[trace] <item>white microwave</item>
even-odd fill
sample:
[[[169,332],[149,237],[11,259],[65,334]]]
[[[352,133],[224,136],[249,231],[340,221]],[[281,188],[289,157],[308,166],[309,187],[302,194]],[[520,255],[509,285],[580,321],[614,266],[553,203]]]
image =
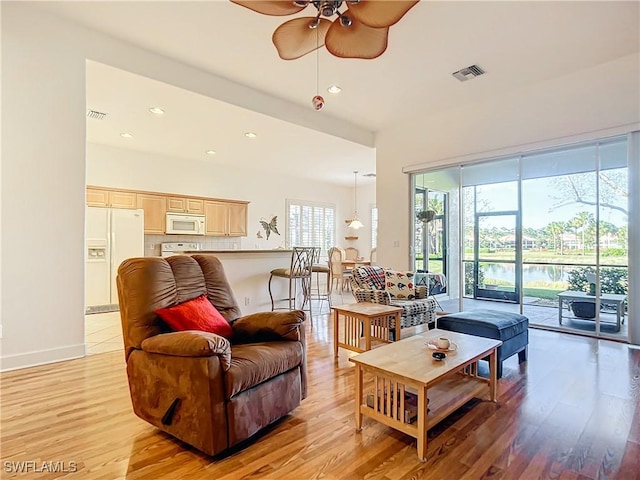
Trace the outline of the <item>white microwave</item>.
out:
[[[173,213],[166,213],[166,234],[203,235],[205,234],[205,216],[203,215]]]

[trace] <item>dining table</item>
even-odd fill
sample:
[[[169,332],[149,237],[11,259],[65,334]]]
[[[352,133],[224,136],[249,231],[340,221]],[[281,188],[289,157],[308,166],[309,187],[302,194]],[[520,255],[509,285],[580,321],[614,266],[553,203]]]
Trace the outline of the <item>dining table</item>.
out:
[[[371,261],[363,259],[356,259],[354,260],[342,260],[341,262],[342,266],[346,269],[352,269],[358,266],[365,265],[371,265]]]

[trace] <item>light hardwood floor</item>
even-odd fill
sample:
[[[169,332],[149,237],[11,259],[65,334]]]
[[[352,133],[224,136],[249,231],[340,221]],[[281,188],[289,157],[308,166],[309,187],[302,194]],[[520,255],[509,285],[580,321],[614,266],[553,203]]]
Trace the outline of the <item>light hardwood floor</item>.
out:
[[[429,432],[428,461],[422,464],[417,458],[415,439],[365,418],[362,433],[354,430],[353,384],[354,368],[343,350],[338,361],[333,360],[332,331],[327,314],[314,319],[314,327],[308,329],[309,397],[292,413],[240,447],[223,456],[211,459],[136,418],[130,406],[123,351],[92,355],[81,359],[1,374],[1,477],[25,479],[219,479],[470,479],[493,478],[526,479],[635,479],[640,478],[640,352],[624,344],[532,329],[528,363],[518,366],[517,355],[506,361],[497,404],[479,400],[472,401]],[[32,459],[41,470],[42,462],[58,462],[58,468],[76,466],[77,473],[39,473],[17,474],[6,471]]]

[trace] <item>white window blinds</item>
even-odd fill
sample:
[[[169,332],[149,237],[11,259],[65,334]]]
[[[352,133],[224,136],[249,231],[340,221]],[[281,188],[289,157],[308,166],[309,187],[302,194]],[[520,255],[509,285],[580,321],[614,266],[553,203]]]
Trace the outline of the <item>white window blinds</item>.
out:
[[[333,205],[305,201],[291,200],[287,200],[287,238],[289,247],[298,246],[314,246],[321,247],[321,255],[326,256],[328,249],[335,244],[335,206]]]

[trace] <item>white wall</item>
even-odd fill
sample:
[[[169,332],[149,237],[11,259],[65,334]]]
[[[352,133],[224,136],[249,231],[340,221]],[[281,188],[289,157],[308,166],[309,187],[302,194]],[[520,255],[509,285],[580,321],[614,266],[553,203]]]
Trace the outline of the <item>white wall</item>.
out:
[[[85,158],[85,61],[91,59],[183,88],[245,106],[249,103],[258,111],[275,116],[286,115],[288,120],[365,144],[371,140],[371,134],[346,122],[318,115],[314,112],[249,89],[41,12],[26,2],[2,2],[2,43],[2,175],[1,179],[2,237],[2,319],[3,337],[0,345],[3,370],[77,357],[84,354],[83,314]],[[143,176],[154,176],[153,169]]]
[[[345,246],[344,236],[349,234],[343,219],[351,216],[353,209],[353,188],[299,179],[289,176],[275,176],[266,178],[262,175],[255,175],[244,165],[236,168],[220,167],[213,162],[188,160],[95,144],[87,144],[87,184],[92,185],[231,199],[249,201],[248,218],[248,237],[241,237],[241,249],[253,249],[258,242],[261,248],[276,248],[285,242],[285,199],[292,199],[336,204],[336,243]],[[360,230],[359,240],[351,243],[368,254],[370,243],[370,230],[366,218],[371,215],[365,205],[375,202],[375,186],[371,184],[365,188],[358,188],[358,202],[363,208],[361,216],[366,227]],[[264,233],[259,223],[260,219],[267,219],[277,214],[280,236],[272,234],[269,240],[256,238],[257,231]]]
[[[540,145],[562,144],[565,137],[578,136],[582,139],[596,138],[605,130],[620,127],[622,132],[636,129],[640,118],[640,59],[634,54],[584,71],[532,85],[472,104],[464,108],[434,114],[425,108],[425,113],[377,134],[376,138],[377,158],[377,198],[379,213],[378,257],[380,263],[401,268],[409,267],[410,226],[410,198],[409,175],[402,173],[404,168],[415,164],[454,165],[467,158],[488,158],[499,153],[514,153]],[[482,77],[472,81],[484,81]]]

